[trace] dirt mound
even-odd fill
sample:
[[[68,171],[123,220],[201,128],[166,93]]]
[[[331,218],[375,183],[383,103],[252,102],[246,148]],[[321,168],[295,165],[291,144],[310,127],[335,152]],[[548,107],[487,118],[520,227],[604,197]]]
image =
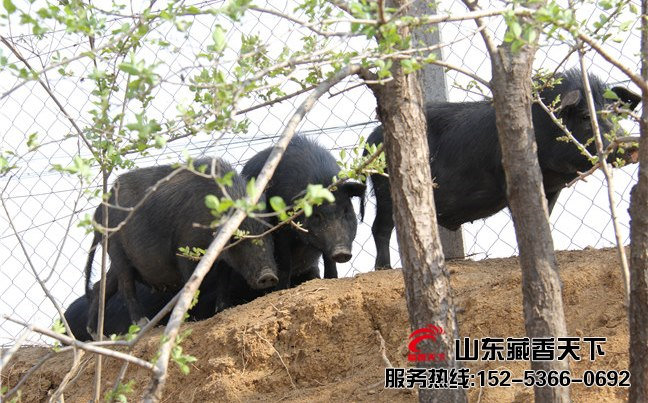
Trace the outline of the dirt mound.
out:
[[[197,358],[188,376],[182,375],[174,363],[165,391],[166,401],[192,402],[221,401],[415,401],[416,395],[412,390],[387,390],[383,388],[385,363],[380,352],[380,335],[385,341],[387,357],[395,367],[407,367],[408,339],[410,331],[405,303],[402,275],[398,269],[360,275],[354,278],[311,281],[296,288],[271,294],[246,305],[227,310],[209,320],[184,325],[193,331],[182,344],[185,351]],[[563,294],[570,336],[606,336],[605,355],[592,362],[587,359],[571,363],[571,372],[580,377],[586,369],[623,370],[628,366],[628,334],[619,264],[615,250],[587,250],[558,253],[564,287]],[[478,262],[466,261],[449,263],[458,307],[461,337],[524,337],[519,267],[515,259],[492,259]],[[62,354],[50,360],[21,388],[23,401],[42,401],[58,386],[71,362],[71,355]],[[473,388],[469,390],[469,400],[487,402],[532,401],[533,390],[520,385],[507,388]],[[23,373],[48,350],[32,347],[21,349],[3,375],[3,385],[13,386]],[[572,386],[573,401],[624,401],[627,395],[627,389]],[[89,362],[64,395],[67,402],[89,401],[92,392],[93,362]],[[519,361],[465,363],[471,370],[507,368],[519,377],[529,364]],[[135,381],[134,392],[128,397],[136,401],[149,381],[147,371],[131,366],[125,379]],[[138,356],[151,360],[159,344],[158,330],[140,343],[136,350]],[[105,368],[105,383],[112,384],[122,364],[108,358]]]

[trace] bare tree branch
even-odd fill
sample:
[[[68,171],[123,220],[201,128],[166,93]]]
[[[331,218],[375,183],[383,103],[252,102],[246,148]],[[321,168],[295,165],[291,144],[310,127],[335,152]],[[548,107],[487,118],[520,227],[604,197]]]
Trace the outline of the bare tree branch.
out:
[[[32,331],[39,333],[57,340],[61,342],[89,352],[95,353],[129,362],[150,370],[153,370],[153,365],[147,361],[134,357],[134,356],[105,348],[96,346],[95,344],[82,342],[75,339],[38,326],[27,323],[13,318],[7,315],[3,315],[3,318],[12,322],[19,324]]]
[[[65,327],[67,334],[74,337],[70,326],[65,317],[62,309],[54,297],[50,292],[45,283],[41,280],[37,270],[33,263],[24,243],[22,239],[19,235],[15,226],[15,225],[6,205],[3,195],[6,188],[9,185],[11,178],[10,178],[2,191],[0,191],[0,202],[6,215],[9,225],[12,230],[30,268],[36,280],[47,297],[50,300],[57,311]]]
[[[600,129],[598,123],[598,118],[595,107],[585,61],[583,48],[579,45],[578,53],[584,90],[590,117],[590,120],[594,135],[598,158],[598,164],[603,172],[607,183],[607,190],[609,205],[615,236],[617,248],[621,265],[625,291],[625,304],[627,307],[629,303],[630,285],[629,281],[630,277],[629,268],[620,228],[616,211],[616,204],[614,194],[614,183],[609,165],[606,160],[607,156],[603,146]]]

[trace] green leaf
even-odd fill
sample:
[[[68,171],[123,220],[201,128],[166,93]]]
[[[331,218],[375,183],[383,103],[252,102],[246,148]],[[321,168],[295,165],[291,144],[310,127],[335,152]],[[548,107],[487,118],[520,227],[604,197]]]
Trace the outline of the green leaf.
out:
[[[610,89],[606,89],[603,95],[604,97],[604,98],[612,100],[619,100],[619,98],[617,94],[613,91]]]
[[[334,196],[327,188],[320,184],[314,185],[310,184],[307,187],[307,199],[312,200],[317,204],[321,204],[320,203],[325,200],[332,203],[336,200]]]
[[[16,167],[14,166],[10,166],[9,161],[2,155],[0,155],[0,174],[3,174],[9,171],[14,168]]]
[[[59,334],[64,334],[66,330],[64,325],[62,321],[59,319],[57,319],[53,324],[51,328],[52,331]]]
[[[306,217],[310,217],[312,214],[313,208],[311,204],[305,203],[303,207],[303,210]]]
[[[520,37],[522,33],[522,28],[520,24],[516,21],[513,21],[510,26],[510,28],[515,37]]]
[[[156,135],[154,139],[155,139],[155,147],[159,149],[163,148],[166,144],[166,140],[164,137],[157,135]]]
[[[221,177],[215,179],[217,183],[223,186],[232,187],[233,185],[233,178],[235,173],[234,171],[230,171]]]
[[[525,39],[527,42],[528,43],[533,43],[535,40],[537,36],[537,32],[533,29],[530,29],[525,32]]]
[[[6,10],[7,10],[8,14],[10,14],[14,13],[17,9],[16,7],[11,0],[3,0],[3,5]]]
[[[255,178],[252,178],[248,181],[246,190],[247,196],[251,199],[253,199],[254,198],[256,194],[255,183]]]
[[[140,73],[139,69],[134,65],[130,63],[122,63],[119,65],[119,69],[123,71],[132,75],[139,75]]]
[[[189,307],[189,309],[191,309],[198,303],[200,292],[199,288],[195,293],[192,299],[192,301]]]
[[[286,206],[286,205],[282,197],[278,196],[272,196],[269,201],[270,205],[274,211],[279,212],[285,210]]]
[[[209,209],[214,210],[218,210],[220,206],[220,202],[219,198],[214,195],[209,195],[205,196],[205,204]]]
[[[214,41],[214,49],[216,52],[220,52],[225,49],[226,45],[226,39],[225,32],[220,25],[217,25],[214,30],[212,34],[212,38]]]

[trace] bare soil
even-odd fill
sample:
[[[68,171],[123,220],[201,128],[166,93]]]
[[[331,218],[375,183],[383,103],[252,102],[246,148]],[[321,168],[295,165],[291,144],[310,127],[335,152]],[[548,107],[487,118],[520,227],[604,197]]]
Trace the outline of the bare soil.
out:
[[[416,392],[411,390],[387,390],[383,388],[385,363],[380,352],[380,340],[376,330],[385,341],[387,358],[395,367],[407,367],[409,326],[401,270],[390,270],[359,275],[354,278],[310,281],[294,289],[274,293],[242,306],[227,310],[208,320],[184,325],[193,331],[182,344],[185,351],[197,358],[189,375],[182,375],[174,363],[165,390],[166,402],[247,401],[313,401],[318,402],[341,401],[416,401]],[[569,335],[578,337],[591,336],[606,337],[605,355],[592,362],[587,357],[571,364],[572,374],[580,377],[586,369],[622,370],[628,367],[628,332],[619,263],[615,249],[558,252]],[[515,258],[449,262],[462,337],[524,337],[519,265]],[[44,401],[59,385],[71,363],[72,355],[60,354],[50,360],[21,387],[23,402]],[[471,388],[468,393],[471,402],[525,402],[533,400],[533,390],[520,385],[506,388]],[[2,385],[13,386],[30,367],[49,350],[41,347],[27,347],[20,349],[3,375]],[[572,399],[577,402],[626,401],[627,389],[572,386]],[[90,359],[65,393],[65,402],[86,402],[91,398],[94,367],[94,360]],[[481,369],[510,369],[516,377],[529,367],[527,362],[512,361],[462,363],[473,371]],[[138,400],[149,381],[146,370],[130,366],[125,380],[135,380],[134,391],[128,396],[130,400]],[[146,359],[152,359],[159,344],[160,328],[139,343],[135,354]],[[122,364],[109,358],[104,368],[104,384],[112,384]]]

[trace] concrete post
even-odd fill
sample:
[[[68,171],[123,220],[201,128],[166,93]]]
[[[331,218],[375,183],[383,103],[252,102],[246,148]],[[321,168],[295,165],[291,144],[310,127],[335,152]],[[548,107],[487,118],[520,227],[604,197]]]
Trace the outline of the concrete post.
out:
[[[423,67],[419,74],[423,95],[425,103],[434,102],[442,102],[448,100],[448,93],[444,69],[438,65],[428,64]],[[446,259],[457,258],[461,258],[465,256],[462,233],[461,228],[456,231],[451,231],[439,226],[440,236],[444,254]],[[436,26],[423,26],[412,32],[416,42],[428,46],[441,42],[441,36],[439,31]],[[432,2],[420,1],[415,3],[411,6],[414,10],[414,15],[427,15],[436,13],[436,10]],[[442,53],[440,49],[435,52],[438,59],[442,60]]]

